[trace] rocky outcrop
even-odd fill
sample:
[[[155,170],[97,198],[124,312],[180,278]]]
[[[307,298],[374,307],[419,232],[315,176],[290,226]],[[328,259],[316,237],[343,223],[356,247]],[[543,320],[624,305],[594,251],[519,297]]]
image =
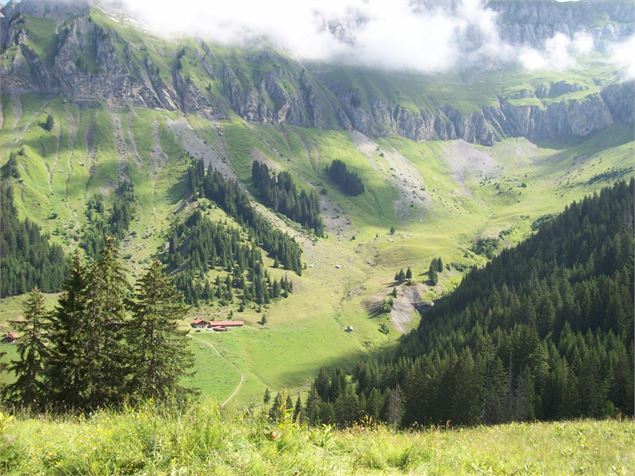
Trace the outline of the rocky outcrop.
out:
[[[534,105],[530,106],[517,106],[504,101],[501,105],[502,119],[499,123],[505,136],[523,136],[532,139],[546,139],[565,136],[586,136],[592,132],[606,128],[614,122],[611,113],[599,94],[594,94],[580,100],[563,100],[542,108]]]
[[[223,91],[233,109],[244,118],[255,122],[272,123],[285,123],[322,128],[346,128],[350,125],[345,116],[339,115],[341,120],[338,120],[338,104],[328,97],[322,86],[306,68],[281,56],[265,51],[247,55],[246,62],[251,65],[267,65],[261,70],[247,70],[233,67],[231,60],[222,63],[222,79]]]
[[[631,124],[635,123],[635,80],[614,84],[607,87],[602,91],[602,97],[615,120]]]
[[[143,107],[158,107],[170,110],[178,110],[211,112],[213,108],[209,101],[205,101],[199,91],[193,88],[177,73],[171,78],[154,63],[147,52],[132,51],[131,46],[114,32],[103,28],[91,21],[90,17],[80,16],[71,20],[59,33],[57,51],[53,61],[52,74],[57,78],[60,92],[65,96],[78,102],[100,100],[116,105],[131,105]]]
[[[591,86],[560,81],[517,90],[485,106],[471,105],[467,111],[445,103],[432,95],[419,97],[414,101],[398,101],[399,91],[375,94],[355,80],[339,80],[342,71],[308,67],[268,50],[217,54],[208,44],[184,47],[176,52],[167,48],[152,52],[145,43],[134,43],[119,35],[118,31],[96,23],[89,14],[68,18],[57,31],[54,52],[44,60],[32,49],[29,34],[19,11],[14,16],[1,20],[8,29],[6,33],[7,46],[0,54],[1,89],[60,94],[75,102],[104,101],[114,106],[136,106],[199,113],[210,118],[226,118],[231,109],[248,121],[275,124],[285,123],[308,127],[357,130],[368,136],[400,135],[415,140],[440,140],[457,139],[487,145],[507,136],[522,136],[532,139],[547,139],[567,135],[584,136],[607,127],[614,122],[633,122],[635,91],[634,82],[610,85],[600,93],[583,91]],[[381,81],[390,82],[390,76],[385,76]]]
[[[414,140],[439,140],[460,139],[484,145],[492,145],[495,141],[505,137],[522,136],[531,139],[548,139],[563,136],[586,136],[592,132],[606,128],[614,122],[612,113],[600,94],[592,94],[580,100],[565,100],[552,103],[545,107],[534,105],[517,105],[507,100],[500,100],[497,106],[486,106],[475,112],[463,113],[449,106],[440,105],[432,112],[422,112],[380,102],[374,102],[368,107],[352,107],[348,96],[342,99],[347,114],[350,119],[352,128],[371,136],[401,135]],[[617,121],[628,116],[626,110],[632,111],[634,106],[630,103]]]
[[[592,35],[597,44],[604,44],[611,41],[623,40],[635,32],[635,7],[631,0],[606,0],[558,2],[553,0],[520,0],[516,1],[500,0],[490,0],[486,5],[498,13],[498,24],[501,38],[512,44],[528,44],[535,47],[543,46],[546,40],[558,33],[563,33],[571,37],[578,32],[586,32]]]

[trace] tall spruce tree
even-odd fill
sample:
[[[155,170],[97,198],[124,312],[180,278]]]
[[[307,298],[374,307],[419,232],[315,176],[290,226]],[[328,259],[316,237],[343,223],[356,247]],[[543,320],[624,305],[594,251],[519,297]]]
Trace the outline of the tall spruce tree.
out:
[[[24,319],[13,323],[20,334],[17,344],[17,352],[20,359],[11,362],[8,368],[15,376],[15,381],[3,390],[5,401],[14,406],[36,410],[43,408],[46,403],[46,384],[43,378],[43,369],[48,354],[46,339],[47,317],[45,308],[44,297],[36,287],[30,294],[24,308]]]
[[[62,292],[56,307],[50,316],[50,325],[48,335],[50,350],[46,368],[49,399],[53,401],[55,406],[65,409],[74,409],[80,404],[78,397],[84,393],[85,387],[85,381],[78,372],[82,367],[81,363],[85,356],[83,343],[80,337],[83,321],[83,314],[86,303],[85,296],[87,284],[86,279],[86,270],[78,250],[73,258],[69,274],[64,284]]]
[[[108,237],[100,258],[90,268],[87,274],[88,285],[83,295],[83,315],[77,336],[82,344],[81,354],[78,360],[78,377],[86,384],[80,399],[81,407],[86,410],[122,404],[126,397],[126,390],[129,384],[131,362],[129,350],[125,340],[129,319],[128,307],[132,292],[119,256],[115,241],[112,237]]]
[[[161,401],[183,396],[186,392],[179,382],[193,365],[193,356],[189,350],[189,342],[184,333],[178,331],[178,322],[184,318],[187,312],[187,307],[183,302],[183,297],[177,290],[169,277],[164,274],[160,261],[154,261],[137,285],[133,308],[133,320],[129,322],[127,334],[130,355],[135,355],[132,363],[131,394],[140,399],[150,398]]]

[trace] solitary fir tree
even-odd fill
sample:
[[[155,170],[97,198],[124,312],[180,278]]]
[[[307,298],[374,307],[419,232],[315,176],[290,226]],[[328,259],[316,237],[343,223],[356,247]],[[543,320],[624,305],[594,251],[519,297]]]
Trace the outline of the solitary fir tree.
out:
[[[10,404],[20,408],[39,409],[45,405],[46,386],[43,377],[43,369],[47,354],[47,347],[45,335],[47,325],[46,321],[47,317],[42,293],[36,288],[30,294],[24,308],[24,320],[14,322],[15,328],[21,335],[17,342],[17,351],[19,359],[11,362],[8,368],[15,376],[15,381],[4,389],[4,399]]]
[[[433,259],[430,265],[428,274],[429,280],[429,284],[430,284],[435,287],[438,282],[438,268],[437,261]]]
[[[294,409],[293,420],[297,422],[301,422],[303,417],[303,412],[301,399],[300,395],[298,395],[296,401],[295,407]]]
[[[132,308],[133,318],[128,327],[127,337],[130,353],[136,356],[132,366],[131,391],[140,399],[152,399],[161,401],[185,395],[185,389],[178,383],[193,363],[193,357],[190,351],[187,338],[178,329],[178,322],[184,318],[187,312],[187,307],[182,300],[182,296],[176,289],[170,278],[163,273],[161,263],[155,260],[138,283]]]

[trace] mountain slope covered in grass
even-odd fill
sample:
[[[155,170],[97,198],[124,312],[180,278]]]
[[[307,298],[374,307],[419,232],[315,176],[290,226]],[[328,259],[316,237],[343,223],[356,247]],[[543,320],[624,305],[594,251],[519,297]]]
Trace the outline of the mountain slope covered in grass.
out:
[[[447,421],[459,424],[494,423],[515,420],[552,419],[630,415],[633,411],[633,253],[635,180],[623,182],[567,207],[564,212],[541,226],[535,235],[513,248],[504,251],[485,266],[468,273],[454,292],[436,301],[435,306],[424,313],[418,329],[400,341],[396,356],[385,361],[360,363],[353,373],[354,384],[347,384],[339,370],[330,378],[322,372],[317,376],[306,405],[307,416],[316,422],[345,424],[368,415],[407,426],[414,424],[441,424]]]
[[[419,324],[417,308],[453,291],[466,271],[515,244],[567,204],[616,181],[633,176],[632,83],[622,81],[614,68],[593,57],[564,72],[506,69],[492,73],[426,75],[301,62],[273,50],[227,47],[200,40],[160,38],[105,9],[27,1],[5,5],[0,38],[0,72],[3,78],[0,102],[0,158],[4,187],[11,188],[18,221],[27,221],[68,257],[78,248],[97,254],[106,233],[115,232],[126,264],[134,276],[154,258],[162,255],[194,306],[181,328],[189,330],[192,319],[242,319],[243,329],[222,335],[192,332],[197,372],[191,383],[232,406],[258,402],[266,388],[289,388],[302,393],[322,365],[352,368],[358,359],[394,344],[398,337]],[[279,244],[285,234],[293,244],[277,252],[220,198],[191,187],[193,165],[216,171],[260,218],[259,223]],[[20,316],[25,286],[12,288],[0,302],[0,331],[13,331],[11,321]],[[254,162],[266,165],[272,176],[283,177],[288,189],[278,195],[262,193],[263,181],[253,177]],[[355,196],[338,186],[326,169],[339,160],[356,179]],[[247,264],[247,247],[258,256],[260,291],[250,288],[251,300],[231,284],[252,286]],[[392,308],[387,307],[397,269],[413,269],[414,287],[400,285]],[[213,247],[186,227],[188,222],[210,235],[222,228],[232,232]],[[447,265],[433,286],[426,275],[431,260],[441,256]],[[265,299],[291,280],[293,292],[281,299]],[[629,26],[617,25],[612,13],[608,21],[617,37]],[[59,291],[59,275],[50,288],[39,282],[48,291]],[[191,216],[206,218],[203,226]]]

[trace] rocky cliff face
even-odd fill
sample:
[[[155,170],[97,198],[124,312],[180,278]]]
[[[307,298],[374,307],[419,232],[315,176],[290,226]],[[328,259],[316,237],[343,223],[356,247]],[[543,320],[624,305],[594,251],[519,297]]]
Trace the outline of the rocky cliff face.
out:
[[[429,98],[430,107],[417,108],[380,95],[362,100],[356,85],[332,81],[317,70],[272,52],[260,50],[237,57],[219,55],[207,44],[175,50],[130,42],[117,31],[93,20],[89,12],[65,17],[61,11],[39,13],[61,17],[55,28],[51,49],[44,55],[32,40],[27,17],[15,3],[4,7],[5,18],[1,20],[5,39],[0,58],[3,91],[16,90],[60,94],[75,102],[104,101],[114,106],[130,105],[200,113],[210,118],[226,118],[230,109],[249,121],[274,124],[285,123],[308,127],[354,129],[370,136],[401,135],[415,140],[456,139],[487,145],[507,136],[524,136],[534,140],[569,135],[583,136],[606,127],[616,121],[633,123],[635,88],[632,82],[608,86],[601,93],[576,95],[581,86],[562,81],[513,95],[499,97],[496,103],[464,112],[438,99]],[[514,5],[523,21],[539,21],[549,12],[539,5],[553,2],[535,2],[538,6],[530,8],[523,2],[503,2]],[[188,69],[188,64],[196,65],[197,70]],[[160,48],[153,56],[151,48]]]
[[[507,0],[491,0],[486,5],[498,13],[498,24],[502,39],[513,44],[527,44],[537,47],[543,45],[545,41],[560,32],[572,37],[576,32],[586,32],[592,35],[596,43],[601,44],[611,41],[622,40],[635,32],[635,6],[630,0],[608,0],[556,2],[552,0],[511,1]]]
[[[51,70],[59,85],[59,89],[63,95],[76,101],[89,101],[103,98],[150,107],[161,107],[173,110],[177,108],[175,91],[163,81],[149,59],[140,64],[132,58],[130,51],[126,46],[117,51],[113,34],[104,30],[84,15],[74,19],[59,34],[57,53],[54,57]]]
[[[602,93],[602,97],[615,120],[631,124],[635,123],[635,80],[611,85],[603,89]]]
[[[623,97],[624,91],[633,93],[632,88],[615,86],[606,94],[613,98],[613,113],[600,94],[590,95],[581,100],[556,102],[544,107],[533,105],[516,105],[509,101],[502,100],[495,106],[484,106],[480,111],[464,114],[449,106],[439,105],[434,112],[409,110],[399,105],[375,102],[368,107],[353,107],[347,97],[341,98],[345,112],[351,123],[351,128],[372,136],[400,135],[415,140],[441,140],[460,139],[484,145],[491,145],[497,140],[507,137],[522,136],[533,140],[554,138],[564,136],[585,136],[595,131],[604,129],[614,122],[633,122],[633,102],[624,104],[616,97]]]

